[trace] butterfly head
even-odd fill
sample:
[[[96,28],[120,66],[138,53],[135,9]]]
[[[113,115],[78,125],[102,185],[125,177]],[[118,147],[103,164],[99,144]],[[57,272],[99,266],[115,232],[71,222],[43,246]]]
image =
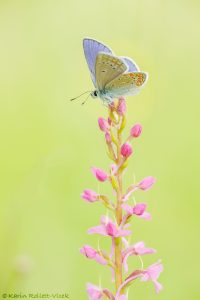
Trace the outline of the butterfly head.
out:
[[[93,97],[94,99],[99,97],[99,92],[97,90],[93,90],[95,91],[92,91],[90,95],[91,95],[92,99]]]

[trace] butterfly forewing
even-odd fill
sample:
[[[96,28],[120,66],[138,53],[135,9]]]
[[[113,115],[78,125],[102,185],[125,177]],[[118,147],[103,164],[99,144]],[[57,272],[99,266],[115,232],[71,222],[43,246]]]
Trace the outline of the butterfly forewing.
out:
[[[103,44],[96,40],[88,38],[85,38],[83,41],[83,47],[86,60],[89,68],[94,85],[96,84],[95,75],[95,70],[96,56],[97,56],[99,52],[109,53],[112,54],[112,50]]]
[[[99,53],[97,56],[96,60],[95,71],[96,80],[96,84],[99,90],[103,90],[107,84],[120,75],[124,73],[127,69],[127,65],[119,58],[112,55],[107,54],[103,53]]]
[[[134,95],[138,93],[140,89],[145,83],[146,82],[148,77],[147,73],[143,72],[131,72],[129,73],[121,74],[121,75],[114,79],[105,86],[105,91],[114,97],[124,96],[129,95]]]

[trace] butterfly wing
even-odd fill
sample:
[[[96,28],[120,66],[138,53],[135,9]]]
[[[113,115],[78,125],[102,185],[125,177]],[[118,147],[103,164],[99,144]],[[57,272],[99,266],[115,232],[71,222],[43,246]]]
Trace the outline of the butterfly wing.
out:
[[[139,72],[140,70],[136,63],[130,58],[128,57],[121,57],[128,67],[127,73],[128,72]]]
[[[128,73],[122,74],[110,82],[105,86],[105,91],[109,96],[113,98],[117,98],[121,96],[128,96],[137,94],[147,81],[148,77],[148,74],[144,72],[132,72]]]
[[[83,47],[86,60],[91,74],[92,80],[95,86],[96,86],[95,74],[95,70],[96,58],[99,52],[109,53],[112,54],[112,50],[103,44],[93,39],[87,38],[86,37],[83,41]]]
[[[103,53],[99,53],[96,58],[95,72],[96,82],[97,87],[99,90],[103,90],[107,84],[117,77],[122,74],[127,70],[127,66],[123,61],[123,60],[110,54]]]

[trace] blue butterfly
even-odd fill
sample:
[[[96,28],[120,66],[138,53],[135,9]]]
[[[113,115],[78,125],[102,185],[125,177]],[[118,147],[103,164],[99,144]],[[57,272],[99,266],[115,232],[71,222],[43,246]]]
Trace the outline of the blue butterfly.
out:
[[[135,62],[131,59],[127,57],[121,57],[115,56],[111,49],[106,46],[98,41],[90,38],[85,38],[83,41],[83,47],[85,56],[90,72],[93,83],[95,87],[94,91],[90,92],[90,95],[94,98],[100,98],[104,103],[111,104],[115,98],[119,98],[121,96],[126,96],[133,95],[137,94],[147,81],[149,75],[145,72],[141,72]]]

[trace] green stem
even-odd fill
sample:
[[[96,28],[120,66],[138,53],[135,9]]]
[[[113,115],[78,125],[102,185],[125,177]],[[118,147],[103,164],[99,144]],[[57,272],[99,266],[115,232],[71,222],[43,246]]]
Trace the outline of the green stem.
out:
[[[115,276],[116,292],[122,283],[122,241],[121,237],[117,237],[119,238],[115,238],[115,263],[116,267],[115,272]],[[117,202],[115,216],[116,216],[117,224],[120,225],[122,220],[122,210],[121,205],[122,195],[122,172],[119,170],[116,176],[117,182],[118,182],[117,195]],[[121,156],[120,152],[121,146],[121,133],[119,129],[117,132],[117,162],[119,166],[121,162]]]

